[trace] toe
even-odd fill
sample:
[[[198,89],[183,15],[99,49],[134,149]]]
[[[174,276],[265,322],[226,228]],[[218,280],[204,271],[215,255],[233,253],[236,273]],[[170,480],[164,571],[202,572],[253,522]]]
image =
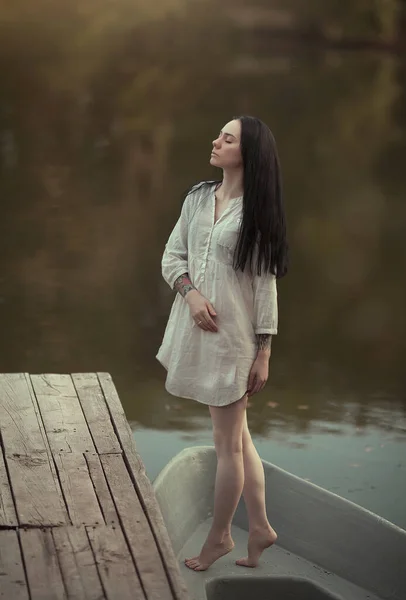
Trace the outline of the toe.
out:
[[[248,558],[241,558],[243,559],[236,560],[236,564],[240,566],[248,567],[252,567],[253,566],[251,563]]]

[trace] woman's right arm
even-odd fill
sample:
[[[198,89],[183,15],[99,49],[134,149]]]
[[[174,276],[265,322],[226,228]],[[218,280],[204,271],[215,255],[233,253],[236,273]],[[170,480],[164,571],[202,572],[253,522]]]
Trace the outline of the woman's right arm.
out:
[[[183,204],[180,216],[166,244],[162,259],[162,274],[164,279],[172,289],[178,292],[185,300],[189,305],[191,315],[200,328],[209,331],[217,332],[217,326],[212,318],[216,316],[214,308],[208,300],[201,295],[199,291],[195,288],[188,274],[188,228],[189,222],[191,193],[186,198]]]
[[[179,218],[167,241],[161,262],[162,272],[162,276],[171,288],[180,291],[181,287],[180,282],[184,276],[188,276],[188,231],[190,204],[190,193],[184,201]]]
[[[190,278],[188,272],[188,231],[190,210],[191,192],[185,197],[180,216],[166,244],[162,260],[162,274],[164,279],[172,289],[176,291],[184,298],[192,289],[197,291]]]

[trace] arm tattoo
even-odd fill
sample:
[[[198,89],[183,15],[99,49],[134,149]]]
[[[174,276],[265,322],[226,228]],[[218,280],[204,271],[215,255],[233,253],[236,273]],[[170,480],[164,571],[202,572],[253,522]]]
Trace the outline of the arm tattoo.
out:
[[[270,351],[271,347],[272,335],[270,334],[256,334],[257,344],[258,351],[263,350],[269,349]]]
[[[193,289],[196,289],[191,282],[188,273],[184,273],[179,277],[176,280],[174,284],[174,290],[175,290],[181,294],[181,296],[185,297],[187,293],[188,292]]]

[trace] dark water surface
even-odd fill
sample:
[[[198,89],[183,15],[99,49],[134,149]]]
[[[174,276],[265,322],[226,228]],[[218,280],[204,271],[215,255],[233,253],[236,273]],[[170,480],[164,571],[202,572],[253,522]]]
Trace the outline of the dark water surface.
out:
[[[406,204],[406,66],[388,55],[272,50],[259,55],[244,37],[222,27],[221,20],[187,13],[183,20],[148,21],[141,26],[112,18],[88,23],[83,15],[46,23],[12,20],[0,43],[0,327],[0,371],[58,372],[109,371],[113,376],[151,479],[172,455],[185,446],[212,443],[207,407],[172,397],[164,389],[165,372],[155,359],[174,295],[161,277],[160,261],[164,245],[178,215],[184,189],[197,180],[219,176],[208,164],[212,138],[234,114],[248,113],[260,116],[271,126],[278,141],[283,169],[292,264],[289,275],[279,283],[280,329],[273,345],[269,383],[248,409],[251,428],[262,457],[365,506],[406,528]]]

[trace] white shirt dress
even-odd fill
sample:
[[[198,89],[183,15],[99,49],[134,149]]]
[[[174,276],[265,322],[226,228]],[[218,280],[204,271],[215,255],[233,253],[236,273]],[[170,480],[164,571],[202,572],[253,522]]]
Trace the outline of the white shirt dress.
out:
[[[242,217],[242,197],[233,199],[215,224],[215,184],[204,184],[199,189],[197,185],[184,200],[180,216],[167,242],[162,259],[162,275],[172,290],[176,279],[187,272],[191,281],[198,291],[211,302],[217,314],[214,319],[219,332],[204,331],[194,323],[187,301],[177,292],[162,341],[156,357],[167,371],[165,387],[170,394],[214,406],[226,406],[242,398],[247,390],[249,373],[257,353],[256,334],[277,334],[278,311],[276,279],[273,274],[253,275],[248,272],[235,271],[232,266],[234,252]]]

